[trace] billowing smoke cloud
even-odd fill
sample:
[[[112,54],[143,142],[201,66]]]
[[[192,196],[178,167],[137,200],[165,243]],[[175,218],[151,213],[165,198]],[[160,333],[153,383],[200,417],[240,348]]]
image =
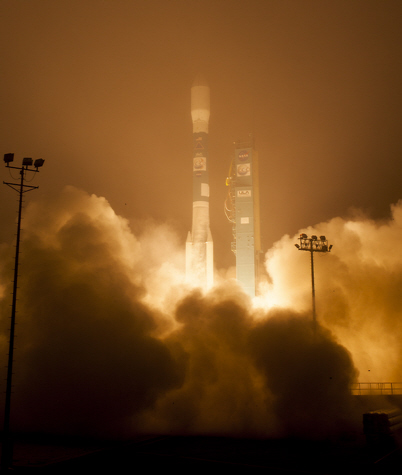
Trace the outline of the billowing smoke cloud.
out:
[[[68,187],[52,204],[35,203],[26,210],[19,302],[12,420],[15,429],[106,436],[125,436],[136,431],[191,434],[228,434],[242,436],[310,435],[325,436],[343,429],[355,419],[349,386],[369,365],[377,379],[397,377],[400,352],[396,340],[400,337],[398,284],[402,276],[402,258],[392,254],[401,230],[402,209],[395,205],[393,221],[379,225],[364,219],[346,221],[338,218],[313,228],[316,234],[325,234],[334,245],[334,252],[316,259],[318,319],[321,324],[314,334],[310,316],[311,294],[308,253],[296,252],[293,239],[286,236],[267,254],[267,267],[271,282],[254,306],[233,280],[224,282],[206,294],[185,285],[182,271],[184,262],[182,244],[170,227],[151,223],[135,237],[126,221],[116,215],[105,200]],[[12,256],[2,259],[1,344],[5,362],[9,307],[9,279],[12,267]],[[379,344],[373,337],[382,330]],[[11,254],[10,249],[2,249],[3,256]],[[386,360],[390,363],[385,371],[382,362]]]
[[[260,315],[258,321],[252,311],[244,305],[244,297],[233,285],[216,289],[207,298],[195,293],[182,300],[177,310],[176,318],[183,325],[169,340],[183,347],[187,354],[187,365],[186,378],[182,387],[169,392],[152,411],[149,417],[165,422],[165,426],[156,425],[155,430],[200,433],[229,434],[240,436],[275,436],[282,435],[315,436],[327,435],[351,425],[352,403],[348,387],[357,375],[348,352],[333,340],[328,331],[321,329],[315,335],[310,319],[303,315],[287,310],[274,310]]]
[[[273,409],[280,422],[279,430],[285,435],[309,436],[318,437],[351,427],[355,421],[353,413],[353,405],[349,394],[350,383],[356,379],[357,374],[348,352],[334,340],[327,330],[319,327],[315,333],[310,317],[297,315],[287,312],[278,312],[255,328],[252,335],[253,350],[258,365],[265,375],[267,385],[274,396]]]
[[[363,216],[358,216],[347,220],[336,217],[330,221],[302,231],[311,234],[325,235],[334,246],[330,254],[315,254],[315,272],[318,319],[322,325],[331,330],[342,344],[352,353],[353,360],[360,372],[360,381],[371,382],[400,381],[402,368],[402,348],[400,344],[402,333],[402,254],[399,250],[399,244],[402,239],[402,201],[391,207],[392,215],[390,220],[379,222],[373,221]],[[295,250],[296,237],[284,236],[267,254],[267,270],[273,281],[262,298],[266,302],[296,308],[303,311],[311,309],[310,255],[306,252]]]
[[[184,377],[182,365],[174,360],[166,345],[152,335],[156,328],[156,318],[140,300],[144,293],[139,274],[140,244],[131,234],[125,221],[115,215],[105,200],[69,188],[58,201],[45,209],[39,204],[26,212],[38,225],[34,227],[28,222],[25,239],[18,319],[13,420],[17,429],[52,431],[66,433],[118,434],[125,432],[133,414],[153,404],[161,393],[181,384]]]

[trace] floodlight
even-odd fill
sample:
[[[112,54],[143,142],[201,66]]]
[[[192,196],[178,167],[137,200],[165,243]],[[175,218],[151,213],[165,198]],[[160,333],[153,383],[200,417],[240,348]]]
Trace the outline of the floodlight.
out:
[[[42,167],[44,163],[44,159],[39,158],[41,159],[36,159],[34,163],[34,166],[37,168]]]
[[[307,237],[307,235],[303,233],[303,234],[300,235],[301,238],[306,239]]]
[[[326,237],[323,235],[321,236],[320,237],[321,242],[322,241],[326,241]]]
[[[13,162],[14,158],[14,154],[12,153],[8,153],[4,154],[4,161],[7,165],[7,167],[9,163]]]
[[[313,240],[317,240],[317,236],[316,235],[312,235],[311,238]]]
[[[300,246],[297,244],[295,244],[295,248],[296,246],[299,250]]]
[[[25,166],[32,166],[33,161],[32,158],[23,158],[23,160],[22,165]]]

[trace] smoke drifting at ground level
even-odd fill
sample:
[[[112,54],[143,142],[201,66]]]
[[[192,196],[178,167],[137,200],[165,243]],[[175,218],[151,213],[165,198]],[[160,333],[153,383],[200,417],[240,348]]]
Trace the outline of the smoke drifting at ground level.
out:
[[[342,430],[352,423],[352,402],[348,387],[357,376],[349,354],[341,345],[335,342],[329,332],[320,328],[315,336],[309,317],[287,310],[267,312],[256,320],[252,312],[244,307],[235,294],[236,289],[218,289],[207,298],[196,294],[189,296],[179,304],[176,317],[183,326],[168,340],[181,346],[188,356],[186,377],[183,385],[164,396],[152,410],[148,412],[150,420],[156,421],[155,429],[164,432],[229,434],[239,436],[279,436],[292,435],[317,437]]]
[[[308,308],[311,296],[307,269],[302,254],[295,251],[292,239],[285,237],[269,252],[266,264],[272,281],[256,309],[234,281],[224,281],[206,295],[184,284],[182,272],[183,252],[173,231],[164,226],[153,225],[137,236],[133,235],[126,220],[116,215],[105,200],[68,187],[51,206],[38,203],[27,208],[20,288],[12,417],[14,429],[81,435],[126,436],[137,431],[189,434],[227,434],[239,436],[325,436],[341,431],[356,420],[348,386],[357,378],[362,360],[356,349],[362,337],[355,332],[364,315],[364,300],[356,301],[356,287],[369,294],[374,293],[366,270],[382,266],[389,293],[383,285],[369,301],[385,318],[375,322],[386,330],[399,315],[398,300],[392,289],[402,272],[395,260],[389,259],[386,252],[375,260],[365,260],[366,243],[354,236],[360,228],[392,238],[400,229],[400,208],[395,206],[395,221],[382,227],[365,220],[356,224],[338,219],[313,228],[329,237],[337,229],[333,255],[327,255],[326,268],[330,276],[327,288],[319,290],[320,325],[314,335]],[[5,362],[9,307],[8,281],[12,267],[10,249],[2,248],[1,348]],[[373,324],[363,326],[363,334],[368,336]],[[396,346],[388,345],[389,354],[398,355]],[[277,303],[274,307],[260,304],[263,300]],[[167,246],[169,258],[160,249],[161,243]]]

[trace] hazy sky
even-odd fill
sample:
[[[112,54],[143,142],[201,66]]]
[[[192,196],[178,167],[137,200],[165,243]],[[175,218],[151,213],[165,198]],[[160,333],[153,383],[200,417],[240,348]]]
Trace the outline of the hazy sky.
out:
[[[15,152],[18,161],[26,155],[47,160],[35,182],[41,189],[29,195],[29,201],[45,195],[51,199],[68,184],[106,198],[116,212],[132,220],[154,219],[160,222],[172,222],[184,242],[191,225],[191,188],[192,126],[190,114],[190,86],[200,71],[208,80],[211,92],[210,143],[211,225],[218,268],[235,264],[230,248],[231,228],[224,215],[225,181],[233,151],[233,142],[254,135],[260,158],[262,237],[264,251],[283,235],[336,216],[347,216],[351,207],[359,208],[377,218],[389,216],[389,205],[400,199],[401,151],[401,23],[402,3],[398,0],[372,1],[252,0],[158,1],[44,0],[2,0],[0,7],[1,82],[0,135],[2,153]],[[14,232],[15,196],[2,186],[2,240],[9,240]],[[2,179],[10,179],[5,169]]]
[[[77,433],[121,433],[135,426],[157,432],[256,434],[307,434],[311,428],[332,430],[341,418],[351,421],[349,384],[354,381],[401,381],[402,254],[398,252],[402,238],[402,203],[389,208],[401,198],[402,4],[399,0],[156,1],[46,0],[0,1],[1,153],[15,152],[18,165],[24,157],[45,158],[45,165],[32,183],[41,187],[27,196],[19,286],[14,424],[19,428]],[[262,240],[269,280],[258,298],[260,307],[254,308],[232,281],[224,281],[204,297],[183,284],[184,244],[192,221],[192,130],[189,88],[199,73],[208,79],[211,93],[210,142],[211,224],[217,269],[233,266],[231,226],[224,216],[225,182],[233,152],[233,142],[254,135],[260,161]],[[17,193],[2,185],[0,215],[0,257],[0,359],[6,359]],[[329,255],[316,256],[318,338],[311,331],[311,286],[308,254],[295,251],[295,236],[300,229],[326,235],[334,247]],[[363,212],[375,220],[348,217]],[[8,171],[3,167],[3,180],[10,181]]]

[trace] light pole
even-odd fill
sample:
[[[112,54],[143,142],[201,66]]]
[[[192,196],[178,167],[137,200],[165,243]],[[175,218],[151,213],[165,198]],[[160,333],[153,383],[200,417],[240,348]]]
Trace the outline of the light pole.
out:
[[[321,252],[323,253],[330,252],[333,246],[332,245],[328,246],[328,241],[325,236],[322,236],[318,239],[316,235],[312,235],[311,237],[307,237],[307,235],[303,233],[299,238],[300,244],[295,244],[298,250],[309,251],[311,256],[311,269],[312,291],[312,297],[313,319],[313,327],[314,333],[316,330],[316,313],[315,294],[314,271],[314,252]]]
[[[12,373],[14,344],[15,322],[16,311],[17,291],[20,239],[21,225],[22,199],[24,193],[38,188],[38,186],[28,185],[24,184],[25,175],[29,172],[39,172],[39,168],[43,166],[45,160],[41,159],[36,159],[34,164],[32,158],[23,158],[22,167],[10,166],[14,159],[14,154],[10,153],[4,155],[4,161],[7,168],[19,170],[20,178],[20,183],[14,183],[2,182],[19,193],[19,200],[15,260],[12,304],[11,319],[7,373],[6,395],[5,404],[2,448],[1,461],[0,467],[3,472],[11,468],[13,451],[10,430],[10,415],[11,401]]]

